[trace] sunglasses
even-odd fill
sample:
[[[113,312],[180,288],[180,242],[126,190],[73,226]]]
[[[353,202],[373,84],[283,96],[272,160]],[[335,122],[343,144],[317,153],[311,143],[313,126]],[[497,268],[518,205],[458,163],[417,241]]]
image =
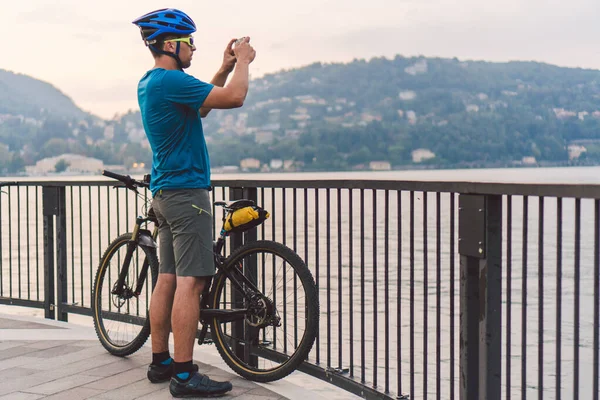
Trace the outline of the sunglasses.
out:
[[[163,42],[183,42],[190,46],[191,48],[195,50],[196,48],[194,44],[194,40],[193,37],[182,37],[184,38],[179,38],[166,40]]]

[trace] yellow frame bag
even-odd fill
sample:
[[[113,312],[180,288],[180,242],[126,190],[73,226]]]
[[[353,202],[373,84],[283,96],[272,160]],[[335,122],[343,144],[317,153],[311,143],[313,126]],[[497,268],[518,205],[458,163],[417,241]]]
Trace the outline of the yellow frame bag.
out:
[[[228,233],[235,233],[244,232],[253,228],[259,225],[269,218],[270,215],[268,211],[258,206],[252,200],[239,200],[230,205],[230,210],[223,218],[223,229]]]

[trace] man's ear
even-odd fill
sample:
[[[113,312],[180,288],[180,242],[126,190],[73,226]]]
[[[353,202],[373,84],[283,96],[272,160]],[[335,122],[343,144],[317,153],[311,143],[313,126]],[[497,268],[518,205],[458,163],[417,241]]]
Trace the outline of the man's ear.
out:
[[[163,47],[164,51],[171,52],[175,52],[175,42],[165,42]]]

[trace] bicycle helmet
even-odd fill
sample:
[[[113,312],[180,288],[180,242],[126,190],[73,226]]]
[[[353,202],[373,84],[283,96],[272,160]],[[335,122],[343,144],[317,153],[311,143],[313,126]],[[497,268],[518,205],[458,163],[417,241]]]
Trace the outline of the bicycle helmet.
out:
[[[154,46],[162,38],[169,35],[180,36],[186,36],[190,35],[196,31],[196,26],[192,19],[185,13],[177,9],[171,8],[166,8],[153,11],[135,19],[132,23],[140,28],[141,35],[146,46],[156,53],[167,55],[174,58],[178,65],[180,70],[183,70],[183,66],[179,56],[180,42],[177,43],[176,53],[167,52]]]
[[[142,37],[147,44],[153,44],[160,36],[171,35],[179,35],[183,36],[190,35],[196,31],[196,26],[192,19],[186,14],[178,9],[170,8],[156,10],[144,15],[133,21],[133,24],[139,27],[142,33]]]

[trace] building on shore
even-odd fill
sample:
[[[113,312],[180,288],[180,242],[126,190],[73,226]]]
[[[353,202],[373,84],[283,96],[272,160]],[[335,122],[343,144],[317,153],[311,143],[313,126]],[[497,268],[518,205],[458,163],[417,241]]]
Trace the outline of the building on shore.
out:
[[[34,165],[30,166],[26,166],[26,173],[29,175],[44,175],[62,172],[69,174],[93,174],[100,173],[104,167],[104,164],[102,160],[75,154],[63,154],[58,156],[41,159]],[[61,164],[67,168],[57,172],[57,164]]]

